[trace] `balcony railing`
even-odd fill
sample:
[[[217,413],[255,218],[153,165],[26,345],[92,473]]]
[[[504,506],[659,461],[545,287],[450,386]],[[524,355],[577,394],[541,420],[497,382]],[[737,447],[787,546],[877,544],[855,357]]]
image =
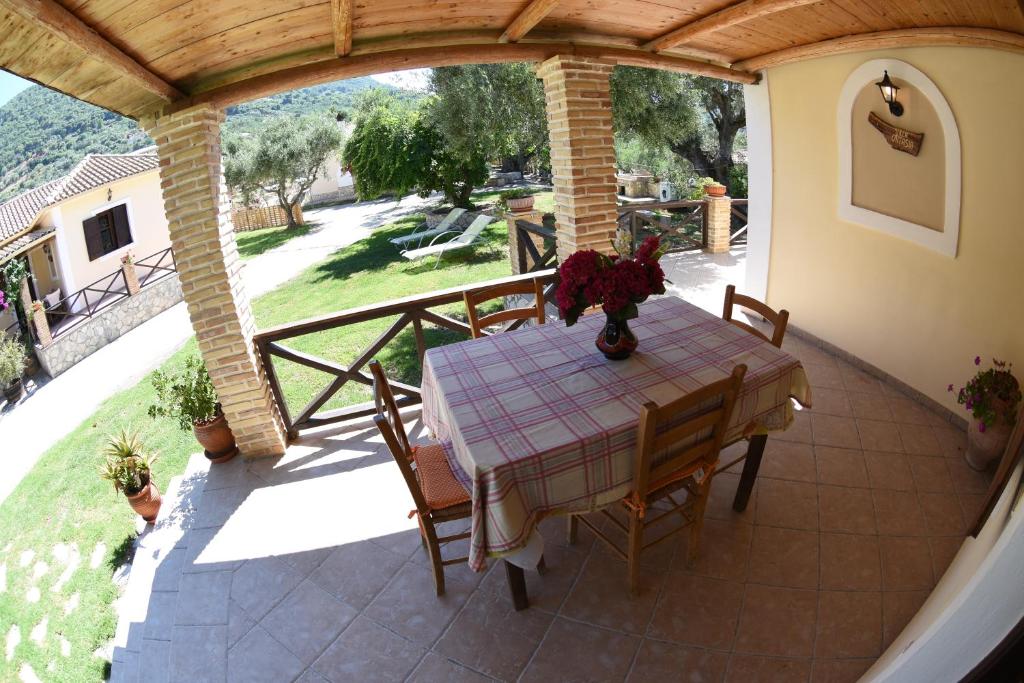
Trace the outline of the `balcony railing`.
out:
[[[647,203],[640,205],[619,206],[619,229],[629,230],[635,245],[651,235],[660,236],[669,253],[707,248],[708,242],[708,235],[705,200],[678,200],[678,201]]]

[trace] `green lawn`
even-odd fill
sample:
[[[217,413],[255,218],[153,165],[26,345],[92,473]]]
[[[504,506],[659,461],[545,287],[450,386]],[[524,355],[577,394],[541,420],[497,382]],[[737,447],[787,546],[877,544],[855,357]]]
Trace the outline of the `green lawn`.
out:
[[[280,226],[236,233],[236,240],[241,258],[247,260],[281,245],[294,238],[306,234],[317,225],[308,223],[290,229],[286,226]]]
[[[191,434],[182,432],[169,420],[152,421],[145,412],[155,396],[148,379],[110,399],[91,417],[47,451],[0,509],[0,637],[7,638],[13,624],[21,637],[10,658],[0,658],[0,681],[16,680],[21,666],[26,663],[45,681],[95,681],[103,678],[105,662],[92,654],[112,637],[117,622],[112,603],[118,594],[110,576],[133,539],[135,518],[126,501],[97,476],[106,435],[123,427],[138,428],[150,447],[161,455],[155,467],[155,482],[164,492],[171,477],[181,473],[189,456],[199,449]],[[423,216],[410,216],[335,254],[274,291],[257,298],[253,305],[260,328],[362,305],[508,275],[507,232],[504,221],[490,225],[476,246],[445,258],[435,271],[432,262],[408,263],[387,240],[412,230]],[[391,318],[300,338],[289,345],[338,362],[348,363],[390,323]],[[397,338],[378,356],[392,375],[418,385],[419,373],[411,329]],[[287,396],[294,407],[310,397],[330,379],[325,375],[278,360]],[[252,253],[282,243],[280,228],[239,234]],[[59,559],[63,546],[74,546],[82,562],[66,583],[53,590],[66,564]],[[347,386],[329,406],[363,402],[370,397],[365,387]],[[466,336],[427,326],[428,343],[434,345],[461,340]],[[194,339],[162,366],[175,370],[195,348]],[[103,543],[102,558],[94,569],[89,562],[98,543]],[[45,620],[45,632],[39,643],[32,639],[32,632]],[[464,318],[461,305],[452,305],[447,313]],[[71,646],[69,655],[61,654],[64,639]]]

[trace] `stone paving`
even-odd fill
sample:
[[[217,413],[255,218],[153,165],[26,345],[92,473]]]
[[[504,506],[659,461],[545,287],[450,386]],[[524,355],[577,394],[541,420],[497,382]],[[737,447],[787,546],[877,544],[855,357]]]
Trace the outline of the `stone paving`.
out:
[[[967,468],[962,457],[965,436],[928,409],[847,363],[793,336],[785,346],[803,361],[814,389],[815,408],[801,411],[789,431],[771,437],[748,510],[735,514],[730,505],[739,475],[728,471],[715,476],[699,562],[691,571],[684,566],[685,539],[646,555],[638,598],[627,597],[624,564],[583,532],[576,546],[565,545],[563,519],[543,522],[547,574],[526,573],[532,608],[514,612],[499,562],[477,575],[463,565],[446,568],[448,593],[435,598],[428,564],[408,512],[412,505],[399,473],[371,422],[365,420],[305,434],[279,459],[208,466],[195,458],[156,531],[144,539],[137,556],[114,653],[113,681],[376,681],[728,680],[854,681],[873,663],[917,611],[957,551],[989,480]],[[412,438],[424,436],[417,410],[406,414]]]

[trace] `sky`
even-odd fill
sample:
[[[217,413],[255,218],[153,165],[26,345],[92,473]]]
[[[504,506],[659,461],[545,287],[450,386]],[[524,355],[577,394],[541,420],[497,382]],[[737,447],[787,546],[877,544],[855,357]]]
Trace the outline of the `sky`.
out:
[[[14,96],[32,84],[31,82],[20,78],[0,69],[0,107]]]

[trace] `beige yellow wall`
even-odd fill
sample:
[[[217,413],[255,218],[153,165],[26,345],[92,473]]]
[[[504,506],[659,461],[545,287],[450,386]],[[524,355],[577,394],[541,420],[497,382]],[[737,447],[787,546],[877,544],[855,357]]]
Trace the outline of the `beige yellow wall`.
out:
[[[51,277],[48,260],[43,245],[31,249],[27,254],[31,271],[36,283],[36,293],[40,299],[54,290],[60,283],[58,258],[56,252],[56,246],[54,240],[47,240],[48,245],[53,252],[54,261],[58,268],[57,277]]]
[[[951,408],[958,409],[945,387],[970,376],[974,355],[1012,360],[1024,379],[1024,220],[1018,207],[1024,181],[1024,56],[977,48],[914,48],[835,56],[769,69],[773,160],[773,208],[768,300],[772,306],[790,309],[792,323],[856,355]],[[962,145],[963,183],[959,251],[955,259],[838,218],[837,102],[845,79],[862,62],[879,58],[901,59],[927,74],[947,99],[958,124]]]
[[[165,216],[158,171],[154,171],[127,178],[80,195],[58,205],[51,210],[53,220],[60,228],[58,237],[63,247],[60,251],[62,273],[70,274],[74,289],[80,289],[119,269],[121,256],[129,249],[138,260],[170,247],[168,224]],[[119,249],[90,262],[87,252],[82,224],[84,220],[103,208],[122,203],[128,199],[128,213],[133,242],[128,249]],[[107,198],[108,188],[111,192],[111,199]]]

